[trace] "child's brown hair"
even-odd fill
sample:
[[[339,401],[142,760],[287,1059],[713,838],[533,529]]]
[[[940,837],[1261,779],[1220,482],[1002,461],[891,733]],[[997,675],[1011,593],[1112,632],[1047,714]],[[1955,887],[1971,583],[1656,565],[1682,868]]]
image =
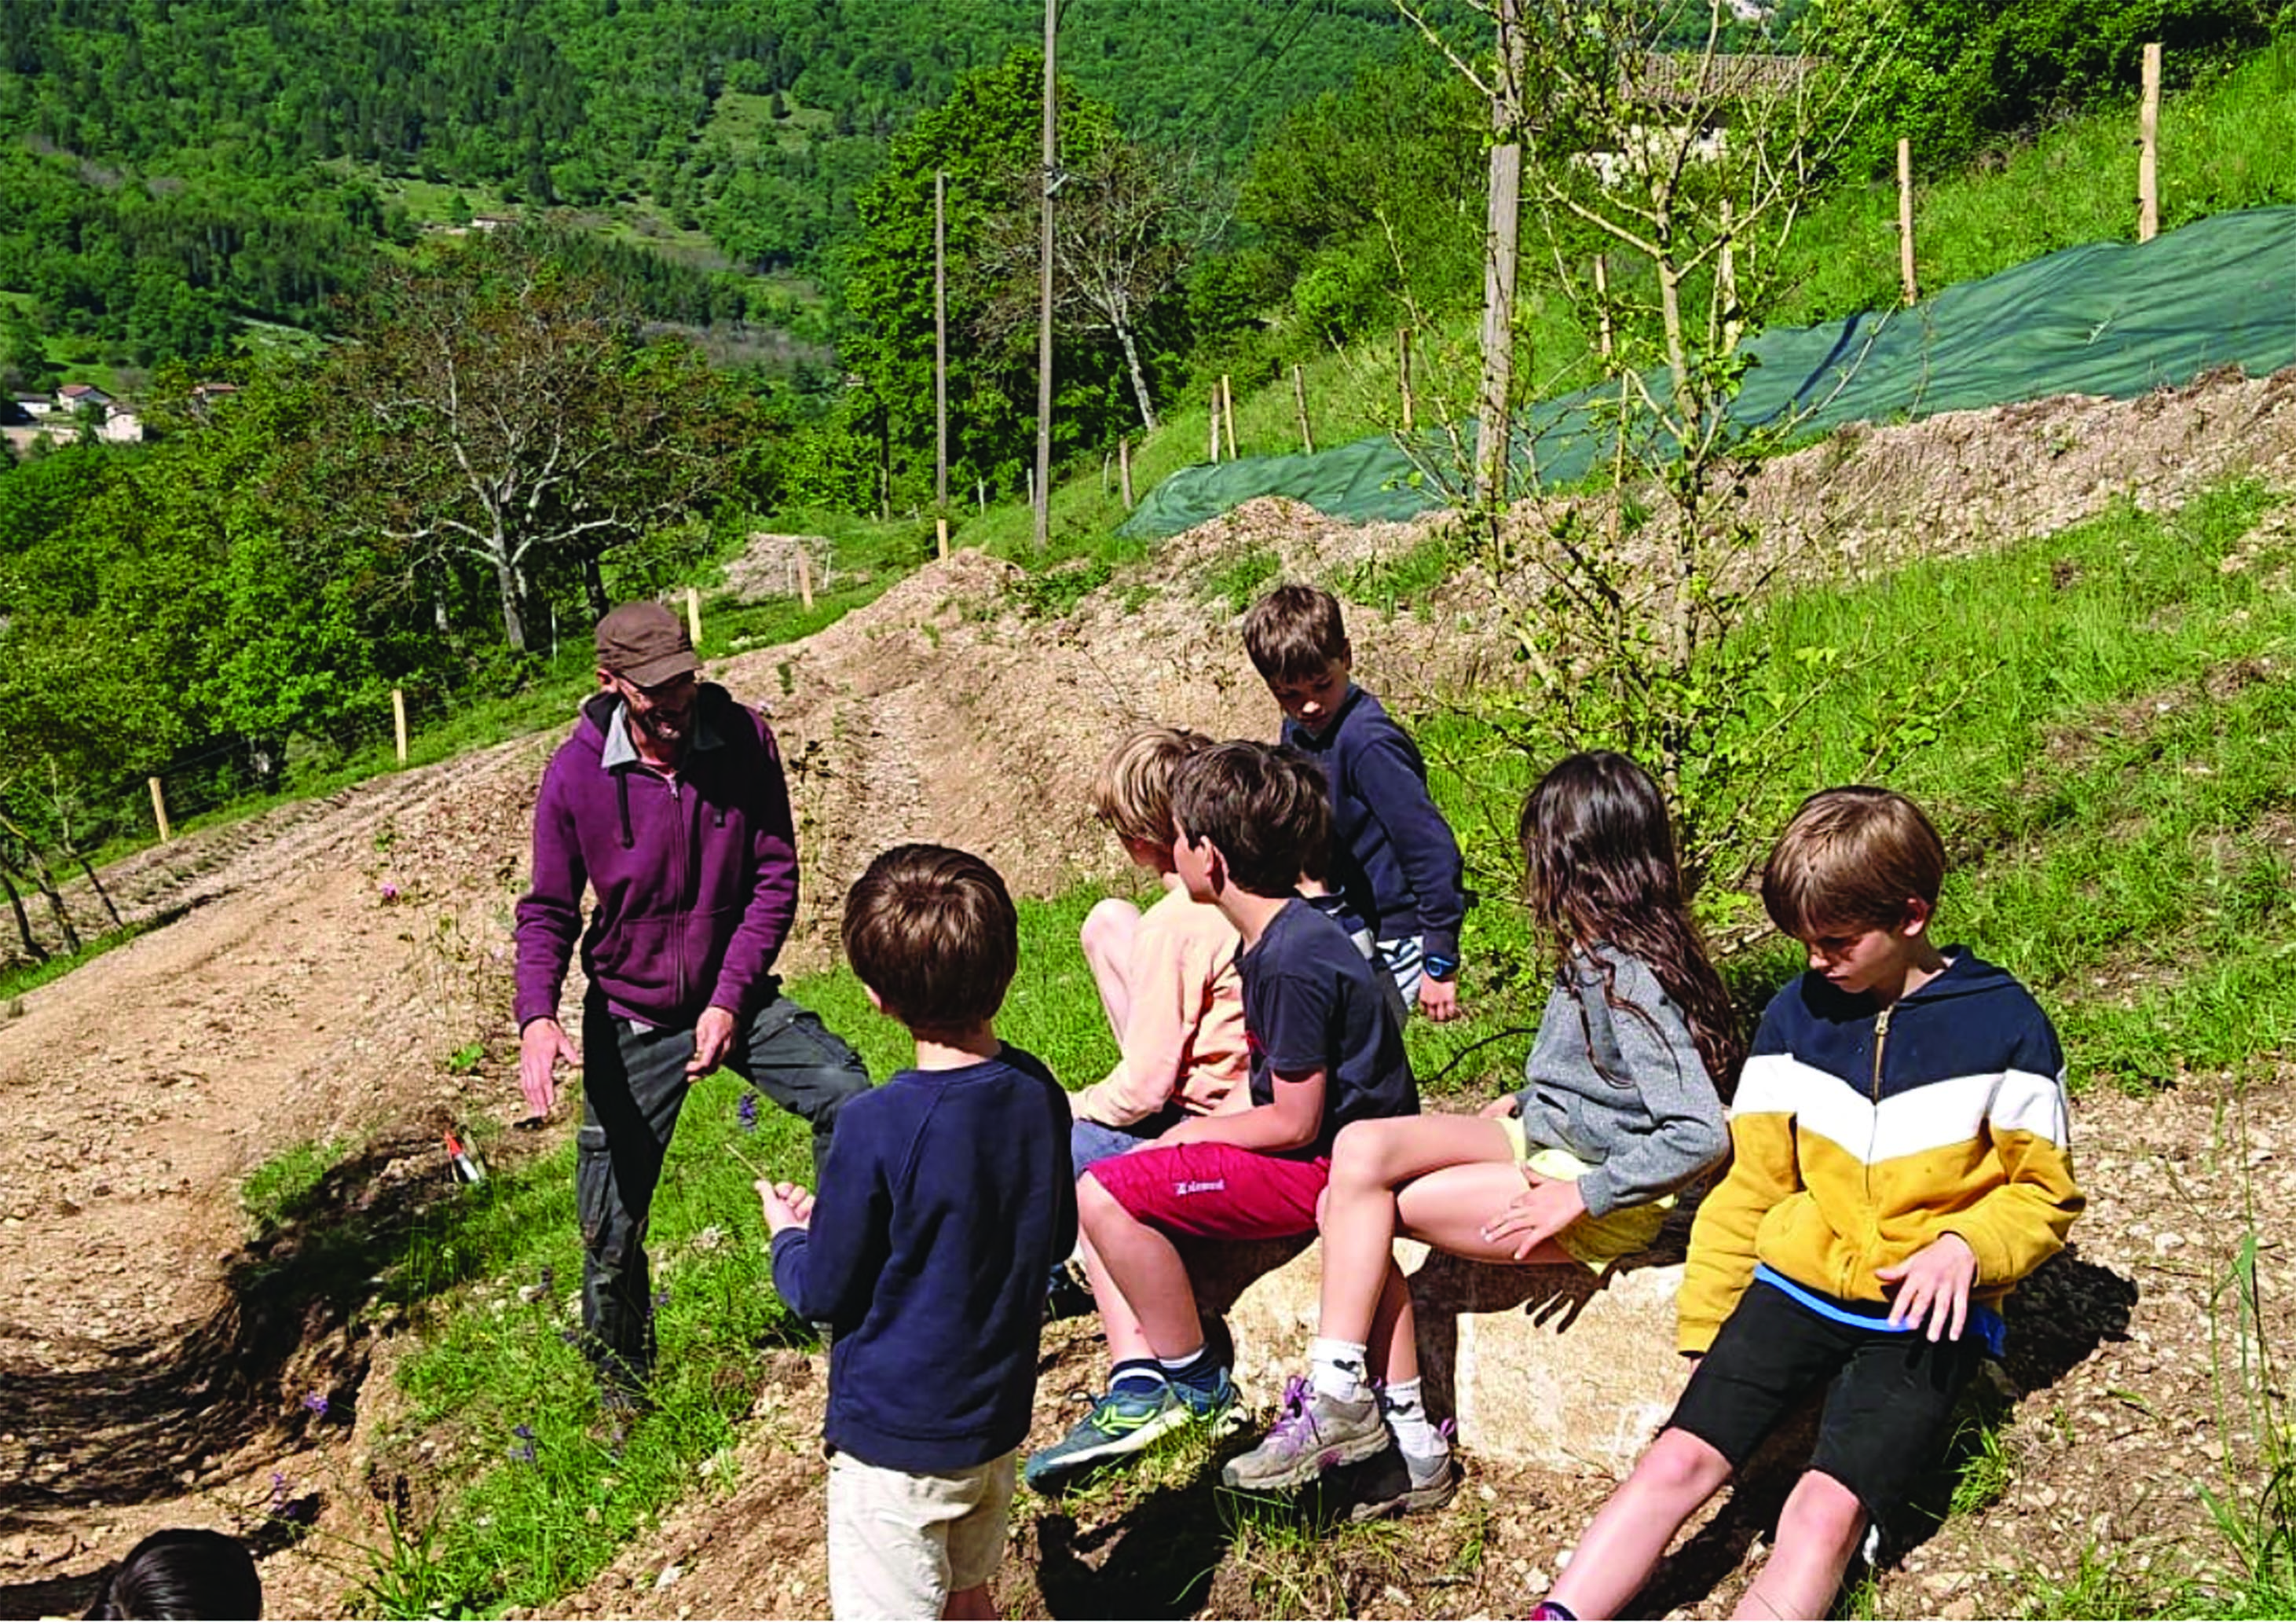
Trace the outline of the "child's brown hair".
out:
[[[988,1021],[998,1010],[1017,967],[1017,915],[1004,882],[988,864],[974,855],[942,846],[914,844],[892,848],[876,857],[847,894],[840,934],[846,957],[857,975],[894,1016],[913,1029],[955,1030]]]
[[[1193,753],[1213,743],[1208,736],[1193,731],[1149,724],[1134,730],[1103,760],[1089,790],[1089,802],[1093,815],[1120,838],[1169,849],[1177,838],[1171,810],[1171,787],[1178,768]]]
[[[1232,741],[1203,748],[1184,762],[1172,788],[1172,808],[1177,827],[1193,841],[1210,842],[1222,853],[1231,881],[1245,892],[1268,898],[1295,894],[1301,874],[1331,847],[1332,822],[1326,776],[1316,764],[1297,751],[1250,741]]]
[[[1804,800],[1775,846],[1762,875],[1761,894],[1767,915],[1783,932],[1805,941],[1835,931],[1894,928],[1904,922],[1912,899],[1934,907],[1947,864],[1943,843],[1934,825],[1914,802],[1895,791],[1871,786],[1846,786],[1822,791]]]
[[[1254,604],[1244,619],[1242,632],[1247,652],[1261,677],[1267,682],[1311,682],[1320,677],[1333,662],[1351,658],[1340,604],[1331,593],[1306,584],[1292,583],[1276,587]]]

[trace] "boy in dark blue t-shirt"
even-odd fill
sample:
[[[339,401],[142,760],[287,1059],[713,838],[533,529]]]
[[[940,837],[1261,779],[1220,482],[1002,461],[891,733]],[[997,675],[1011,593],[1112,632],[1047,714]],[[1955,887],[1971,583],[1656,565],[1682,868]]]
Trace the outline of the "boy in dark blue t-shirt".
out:
[[[880,856],[848,895],[841,933],[846,956],[876,1006],[911,1029],[917,1063],[848,1103],[824,1169],[817,1202],[794,1185],[758,1185],[773,1240],[774,1285],[797,1316],[833,1331],[824,1436],[832,1453],[827,1539],[832,1612],[843,1618],[992,1618],[988,1587],[1002,1558],[1018,1448],[1030,1424],[1046,1275],[1076,1242],[1068,1096],[1037,1059],[997,1041],[991,1024],[1017,965],[1017,916],[1001,878],[980,858],[938,846],[900,846]]]
[[[1093,1165],[1077,1186],[1090,1275],[1113,1361],[1110,1391],[1063,1439],[1029,1458],[1026,1479],[1042,1490],[1096,1463],[1138,1451],[1160,1436],[1197,1421],[1226,1424],[1235,1404],[1228,1372],[1209,1350],[1176,1235],[1259,1241],[1313,1234],[1335,1135],[1353,1120],[1416,1113],[1418,1095],[1401,1038],[1398,1004],[1346,932],[1297,895],[1296,880],[1330,840],[1330,813],[1322,774],[1298,752],[1234,741],[1198,752],[1180,767],[1172,789],[1176,867],[1191,895],[1220,907],[1245,944],[1239,960],[1250,1047],[1251,1109],[1181,1121],[1148,1147]]]

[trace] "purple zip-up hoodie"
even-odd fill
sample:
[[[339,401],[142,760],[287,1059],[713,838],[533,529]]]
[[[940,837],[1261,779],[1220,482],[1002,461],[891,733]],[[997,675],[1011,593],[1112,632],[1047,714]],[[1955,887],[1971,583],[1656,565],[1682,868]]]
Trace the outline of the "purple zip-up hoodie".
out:
[[[693,741],[675,779],[632,760],[610,767],[603,763],[618,701],[604,692],[585,702],[574,735],[556,751],[544,775],[535,822],[532,888],[518,903],[515,1016],[519,1025],[557,1015],[560,994],[578,931],[585,972],[613,1013],[658,1025],[689,1025],[711,1005],[746,1020],[775,985],[768,972],[794,918],[799,882],[793,823],[778,746],[762,718],[717,685],[703,684],[697,695]],[[580,902],[586,882],[597,899],[586,932],[581,932]]]

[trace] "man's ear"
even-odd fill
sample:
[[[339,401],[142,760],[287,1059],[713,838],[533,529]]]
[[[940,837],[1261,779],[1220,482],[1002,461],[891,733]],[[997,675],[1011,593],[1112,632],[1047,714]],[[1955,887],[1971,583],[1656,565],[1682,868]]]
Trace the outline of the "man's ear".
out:
[[[882,997],[877,990],[865,981],[861,984],[873,1009],[881,1015],[889,1013]]]

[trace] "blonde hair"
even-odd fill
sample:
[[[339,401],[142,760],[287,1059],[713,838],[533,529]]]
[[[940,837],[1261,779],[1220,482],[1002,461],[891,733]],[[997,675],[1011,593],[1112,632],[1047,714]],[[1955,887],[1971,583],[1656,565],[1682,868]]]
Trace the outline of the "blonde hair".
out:
[[[1190,730],[1151,724],[1136,728],[1112,750],[1098,767],[1088,793],[1092,814],[1120,838],[1168,849],[1177,842],[1177,832],[1171,811],[1171,785],[1181,764],[1196,751],[1213,742],[1208,736]]]

